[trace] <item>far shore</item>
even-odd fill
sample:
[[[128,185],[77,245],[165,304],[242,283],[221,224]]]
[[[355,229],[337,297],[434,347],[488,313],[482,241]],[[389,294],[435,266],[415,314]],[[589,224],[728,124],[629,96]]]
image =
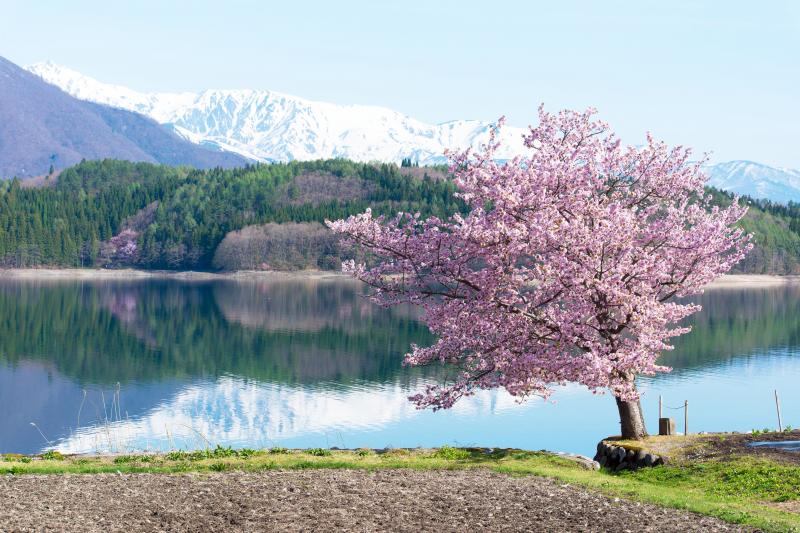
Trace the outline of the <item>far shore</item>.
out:
[[[45,280],[127,280],[150,279],[167,279],[187,281],[244,280],[276,280],[285,279],[308,280],[341,279],[350,279],[350,277],[335,271],[306,270],[296,271],[244,271],[222,272],[178,271],[156,270],[116,269],[68,268],[28,268],[24,269],[0,269],[0,279]]]
[[[126,280],[149,279],[167,279],[187,281],[246,280],[344,280],[352,278],[337,271],[306,270],[294,271],[249,271],[215,272],[122,269],[61,268],[28,268],[24,269],[0,269],[0,279],[45,280]],[[800,283],[800,276],[788,276],[749,274],[733,274],[723,276],[705,287],[709,289],[755,287],[766,287]]]
[[[792,275],[785,276],[773,275],[747,274],[733,274],[729,275],[724,275],[705,287],[710,289],[723,288],[764,287],[800,283],[800,276]]]

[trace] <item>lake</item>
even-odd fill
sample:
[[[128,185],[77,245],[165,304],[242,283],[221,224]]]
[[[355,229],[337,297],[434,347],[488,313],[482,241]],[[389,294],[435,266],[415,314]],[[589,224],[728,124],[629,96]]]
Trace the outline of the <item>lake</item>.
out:
[[[236,447],[404,447],[454,445],[560,450],[592,455],[597,441],[619,430],[613,397],[593,394],[578,386],[559,387],[549,402],[537,398],[521,404],[503,392],[485,391],[445,412],[417,411],[406,397],[443,375],[442,369],[403,368],[402,357],[411,343],[431,343],[432,337],[411,308],[382,309],[363,298],[364,287],[347,279],[185,282],[172,280],[84,281],[7,280],[0,282],[0,452],[33,453],[52,448],[65,452],[114,452],[201,448],[218,444]],[[777,426],[773,389],[781,394],[784,424],[800,425],[800,286],[713,289],[696,298],[704,310],[693,318],[694,332],[678,340],[676,350],[662,356],[661,362],[674,368],[672,373],[642,380],[643,404],[650,432],[657,432],[658,398],[662,394],[666,406],[675,407],[689,401],[689,431],[743,431]],[[667,410],[683,431],[683,410]]]

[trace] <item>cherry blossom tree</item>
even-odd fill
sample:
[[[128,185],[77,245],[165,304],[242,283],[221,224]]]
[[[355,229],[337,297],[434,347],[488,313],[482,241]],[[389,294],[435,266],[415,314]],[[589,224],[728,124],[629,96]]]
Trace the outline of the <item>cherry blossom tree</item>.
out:
[[[138,247],[137,243],[138,233],[130,229],[126,229],[109,239],[110,253],[117,259],[124,262],[130,261],[135,258]]]
[[[430,347],[412,346],[405,364],[446,363],[454,372],[453,378],[411,397],[419,407],[447,408],[479,389],[503,388],[521,400],[531,396],[549,397],[554,386],[576,381],[596,393],[610,390],[617,402],[623,438],[641,438],[647,436],[635,378],[671,370],[656,363],[660,352],[671,349],[670,339],[690,331],[676,323],[700,309],[698,305],[675,299],[695,294],[742,259],[750,247],[750,236],[734,226],[747,211],[736,199],[726,208],[715,206],[704,190],[705,177],[700,168],[704,161],[691,162],[689,149],[671,148],[649,136],[643,147],[624,147],[605,123],[593,119],[595,111],[548,113],[539,107],[539,124],[525,136],[526,155],[499,163],[495,134],[482,153],[463,152],[451,155],[451,173],[469,212],[445,220],[401,213],[395,218],[372,217],[371,211],[327,224],[350,242],[372,251],[380,260],[374,268],[348,261],[343,269],[373,287],[372,298],[382,305],[409,303],[423,307],[423,319],[439,340]]]

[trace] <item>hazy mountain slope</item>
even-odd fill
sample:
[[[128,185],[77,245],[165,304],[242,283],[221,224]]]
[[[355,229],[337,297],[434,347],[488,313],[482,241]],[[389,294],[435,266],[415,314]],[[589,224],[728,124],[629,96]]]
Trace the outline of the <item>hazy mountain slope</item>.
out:
[[[724,190],[761,199],[766,199],[779,202],[800,202],[800,171],[796,170],[775,168],[749,161],[731,161],[710,166],[705,170],[709,176],[709,184]]]
[[[314,101],[266,90],[207,90],[198,94],[184,93],[140,93],[121,86],[105,84],[74,71],[48,62],[28,66],[29,70],[78,98],[143,113],[164,124],[168,124],[184,137],[197,143],[207,143],[262,160],[310,160],[324,158],[345,158],[358,161],[399,161],[408,157],[423,164],[444,162],[444,150],[479,146],[487,140],[490,123],[470,120],[453,121],[436,125],[428,124],[387,108],[358,105],[339,105]],[[523,129],[508,127],[502,133],[504,148],[499,157],[510,157],[521,150]]]
[[[0,57],[0,177],[24,177],[47,173],[51,163],[57,168],[64,168],[85,159],[113,158],[126,160],[181,164],[203,167],[242,165],[247,161],[238,156],[213,151],[188,143],[151,119],[131,112],[89,103],[75,98],[6,60]]]

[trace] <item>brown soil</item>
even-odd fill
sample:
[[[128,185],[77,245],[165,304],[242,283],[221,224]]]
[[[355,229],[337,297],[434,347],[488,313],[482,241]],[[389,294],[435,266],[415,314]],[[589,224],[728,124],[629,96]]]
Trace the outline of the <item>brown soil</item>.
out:
[[[0,479],[0,530],[5,531],[297,531],[634,531],[743,531],[741,527],[691,513],[606,497],[578,487],[539,477],[512,477],[480,470],[448,471],[385,470],[372,472],[348,470],[309,470],[201,475],[118,474],[90,475],[7,476]]]

